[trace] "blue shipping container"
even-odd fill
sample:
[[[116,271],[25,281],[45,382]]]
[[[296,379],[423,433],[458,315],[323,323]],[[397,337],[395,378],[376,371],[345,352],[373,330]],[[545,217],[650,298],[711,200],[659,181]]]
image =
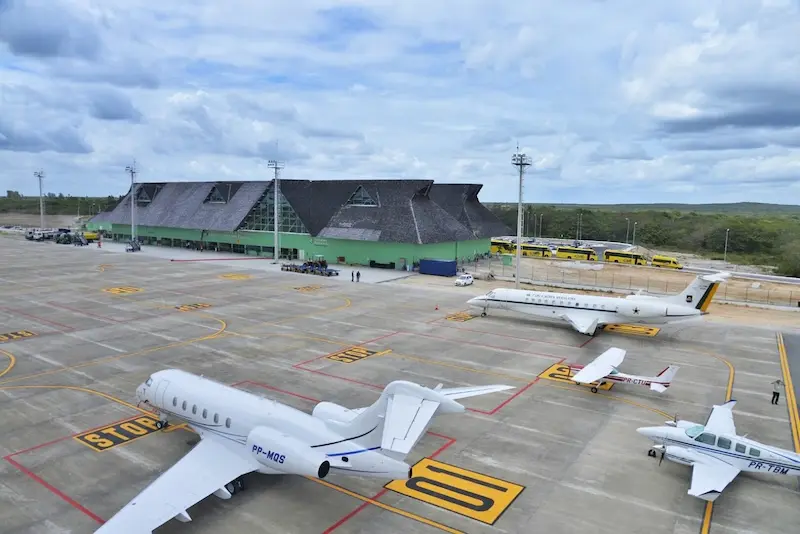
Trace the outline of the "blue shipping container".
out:
[[[457,273],[457,261],[452,260],[421,259],[419,265],[419,273],[424,274],[442,276],[455,276]]]

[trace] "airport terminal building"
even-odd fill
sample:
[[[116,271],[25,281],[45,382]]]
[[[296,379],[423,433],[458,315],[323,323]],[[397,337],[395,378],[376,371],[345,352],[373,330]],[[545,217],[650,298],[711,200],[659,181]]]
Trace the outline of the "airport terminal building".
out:
[[[322,257],[330,263],[367,265],[402,269],[425,258],[469,260],[478,254],[489,253],[491,236],[508,234],[511,230],[478,201],[479,184],[436,184],[431,180],[282,180],[278,184],[280,257],[301,261]],[[102,230],[115,241],[128,241],[131,237],[131,201],[135,201],[136,234],[145,245],[200,248],[272,258],[274,247],[274,181],[270,181],[138,183],[112,211],[100,213],[87,222],[87,230]]]

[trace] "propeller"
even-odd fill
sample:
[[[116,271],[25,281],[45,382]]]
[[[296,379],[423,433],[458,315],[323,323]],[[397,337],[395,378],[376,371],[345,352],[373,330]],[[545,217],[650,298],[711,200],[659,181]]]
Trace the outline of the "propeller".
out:
[[[660,466],[664,459],[666,450],[666,447],[664,447],[661,451],[661,455],[658,464]]]

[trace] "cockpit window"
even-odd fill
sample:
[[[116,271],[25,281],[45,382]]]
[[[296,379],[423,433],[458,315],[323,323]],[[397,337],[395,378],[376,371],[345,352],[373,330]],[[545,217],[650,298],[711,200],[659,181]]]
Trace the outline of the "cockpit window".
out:
[[[148,378],[148,379],[145,384],[147,385],[145,386],[151,386],[153,381],[153,379],[152,378]]]
[[[691,438],[693,439],[702,433],[704,429],[704,425],[694,425],[696,426],[689,427],[686,431],[686,435]]]

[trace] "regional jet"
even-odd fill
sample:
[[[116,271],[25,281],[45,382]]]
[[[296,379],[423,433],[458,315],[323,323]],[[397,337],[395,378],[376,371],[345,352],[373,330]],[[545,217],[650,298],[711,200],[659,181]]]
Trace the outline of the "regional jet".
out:
[[[570,379],[577,383],[591,385],[591,391],[597,394],[598,386],[604,385],[607,380],[613,382],[647,386],[653,391],[663,393],[670,385],[680,367],[671,364],[654,377],[631,375],[619,372],[618,367],[623,361],[627,351],[623,349],[612,347],[604,352],[585,367],[569,366],[571,369],[580,368],[579,372]]]
[[[409,479],[412,468],[404,460],[426,431],[437,414],[463,413],[466,408],[455,400],[512,389],[514,386],[494,385],[442,389],[442,383],[433,389],[405,381],[394,381],[385,387],[379,399],[371,406],[352,410],[331,402],[319,402],[310,415],[278,402],[177,369],[154,372],[136,391],[137,400],[159,415],[158,429],[177,422],[184,422],[200,436],[200,440],[186,455],[149,485],[96,532],[110,534],[149,533],[172,518],[185,522],[191,521],[187,509],[212,494],[221,499],[227,499],[244,488],[241,476],[253,472],[275,475],[290,474],[322,479],[330,473],[386,479]]]
[[[467,304],[473,307],[482,308],[481,316],[486,316],[489,309],[504,310],[567,321],[578,332],[591,336],[595,334],[597,327],[606,324],[620,323],[658,325],[697,319],[704,315],[720,283],[729,277],[729,272],[698,276],[681,294],[662,297],[637,294],[624,297],[607,297],[565,293],[545,292],[499,288],[469,300]]]
[[[692,467],[693,471],[688,494],[707,501],[715,501],[724,489],[741,471],[765,473],[793,476],[800,476],[800,455],[788,450],[766,445],[736,434],[732,411],[737,401],[731,400],[721,405],[715,405],[705,425],[676,419],[666,422],[664,426],[638,428],[637,432],[647,437],[655,443],[648,451],[648,456],[655,457],[660,452],[659,466],[665,457],[671,461]]]

